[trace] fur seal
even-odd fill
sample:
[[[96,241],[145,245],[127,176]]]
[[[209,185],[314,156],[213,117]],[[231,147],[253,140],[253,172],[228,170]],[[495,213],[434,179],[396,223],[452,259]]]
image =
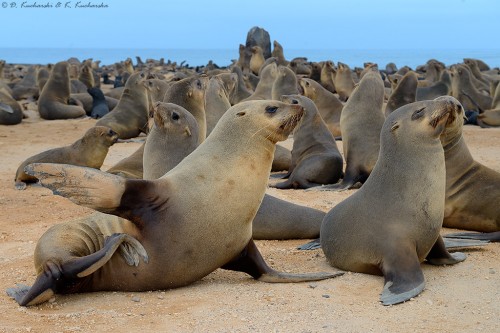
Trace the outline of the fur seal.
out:
[[[272,99],[272,86],[278,74],[278,68],[275,62],[273,62],[263,68],[262,70],[260,79],[252,95],[242,101],[259,100],[268,100]]]
[[[286,180],[273,186],[280,189],[299,188],[303,189],[324,184],[329,184],[336,183],[342,177],[343,159],[337,147],[335,140],[319,114],[317,109],[312,100],[306,97],[298,95],[287,95],[282,97],[282,102],[301,105],[304,109],[305,114],[301,122],[294,131],[294,137],[292,152],[292,160]]]
[[[265,60],[262,48],[259,46],[254,46],[250,49],[252,53],[250,60],[249,67],[250,65],[250,70],[256,75],[258,75],[262,66],[263,66]]]
[[[145,72],[139,72],[131,75],[125,86],[123,93],[117,105],[113,110],[97,121],[96,126],[106,126],[112,129],[118,134],[120,139],[127,139],[135,137],[141,133],[147,133],[147,126],[149,114],[149,110],[148,93],[142,82],[145,77]]]
[[[38,87],[36,83],[36,79],[38,68],[38,66],[30,66],[26,74],[21,81],[16,84],[12,89],[12,97],[17,100],[26,99],[35,99],[39,97],[39,91]]]
[[[277,143],[272,166],[272,167],[271,171],[276,172],[278,172],[286,170],[288,171],[290,167],[291,163],[291,151],[288,149],[278,144]]]
[[[467,110],[475,110],[481,113],[485,110],[490,109],[492,102],[492,98],[488,95],[482,93],[471,83],[471,73],[467,66],[459,64],[454,66],[451,71],[452,83],[452,96],[456,98],[463,106]]]
[[[320,84],[327,90],[333,93],[337,92],[336,91],[334,83],[335,78],[336,74],[336,70],[332,61],[329,60],[324,62],[322,68],[321,67],[320,80]]]
[[[156,78],[152,78],[144,81],[144,84],[148,91],[149,101],[150,99],[150,105],[153,105],[154,103],[163,101],[166,92],[170,87],[171,83],[161,79]]]
[[[330,264],[341,269],[363,273],[383,275],[385,279],[385,285],[380,299],[384,305],[401,303],[417,295],[424,289],[425,283],[420,264],[425,258],[428,263],[439,265],[452,264],[465,260],[465,255],[461,253],[449,254],[445,248],[440,233],[444,213],[445,169],[443,149],[439,137],[449,120],[453,120],[455,110],[462,107],[449,97],[431,101],[417,102],[402,107],[391,113],[385,122],[380,134],[381,142],[379,159],[369,178],[359,190],[328,212],[323,221],[320,232],[321,246]]]
[[[380,130],[385,120],[382,110],[384,95],[384,86],[381,78],[378,72],[370,71],[361,80],[342,110],[340,121],[340,125],[342,134],[343,152],[346,163],[345,174],[341,182],[337,184],[318,187],[313,188],[313,190],[343,190],[352,188],[357,182],[364,183],[370,174],[377,160],[379,154],[380,140]]]
[[[177,165],[188,155],[198,147],[198,125],[196,119],[187,110],[182,107],[172,103],[157,102],[154,107],[153,117],[154,123],[146,140],[144,149],[143,166],[144,173],[142,178],[148,180],[158,179]],[[212,79],[218,80],[214,76]]]
[[[62,163],[99,169],[102,165],[110,147],[117,141],[118,137],[114,131],[106,127],[97,126],[91,128],[85,133],[83,137],[79,139],[71,145],[52,149],[45,151],[30,157],[20,164],[17,170],[15,178],[15,188],[23,191],[26,187],[26,183],[32,183],[37,181],[37,178],[26,174],[24,170],[25,166],[32,163]]]
[[[402,106],[415,102],[416,99],[417,83],[418,78],[416,72],[410,71],[405,74],[399,82],[397,86],[393,91],[388,100],[387,104],[385,108],[385,114],[386,116],[395,110]]]
[[[195,75],[173,83],[167,91],[164,97],[163,102],[176,104],[186,109],[194,116],[198,123],[199,131],[199,144],[205,140],[207,133],[207,129],[205,107],[205,94],[208,81],[208,77],[203,75],[199,76]]]
[[[252,94],[247,88],[244,80],[244,76],[242,71],[240,67],[238,66],[234,66],[231,70],[231,72],[236,74],[237,76],[237,83],[235,88],[233,94],[230,95],[230,101],[231,105],[234,105],[247,98]]]
[[[447,227],[485,232],[493,232],[500,231],[500,207],[497,202],[500,197],[500,173],[493,170],[475,161],[470,153],[462,134],[464,111],[460,107],[453,122],[449,124],[441,135],[441,141],[443,146],[446,166],[446,194],[443,226]]]
[[[335,77],[334,83],[336,90],[339,95],[339,99],[344,102],[349,98],[355,88],[355,84],[352,77],[352,71],[348,65],[340,62],[338,62],[338,68]]]
[[[282,46],[278,41],[274,40],[273,43],[273,50],[271,54],[271,56],[276,58],[277,60],[277,64],[281,66],[287,66],[289,62],[286,59],[284,55],[284,51]]]
[[[297,78],[294,72],[290,68],[283,66],[278,66],[276,79],[273,83],[271,90],[271,98],[274,100],[280,100],[282,95],[286,95],[297,94],[298,92],[297,82]]]
[[[326,89],[317,82],[313,80],[305,78],[300,78],[298,84],[302,94],[312,100],[315,104],[323,120],[334,137],[339,137],[341,134],[340,121],[342,110],[344,106],[340,100],[332,93]]]
[[[46,68],[44,67],[39,69],[37,73],[36,80],[36,84],[39,90],[39,94],[40,94],[44,87],[50,76],[50,71],[52,66]]]
[[[210,134],[217,123],[222,116],[231,106],[229,99],[229,94],[221,78],[217,76],[213,76],[208,81],[204,99],[204,105],[206,116],[207,137]]]
[[[0,88],[0,125],[13,125],[21,123],[23,116],[23,111],[21,106],[10,94],[5,88]]]
[[[337,276],[342,273],[289,274],[275,271],[266,264],[252,239],[252,222],[265,193],[275,143],[287,138],[304,113],[300,106],[273,101],[254,101],[234,106],[226,113],[208,139],[173,169],[158,180],[128,180],[92,169],[67,165],[47,164],[33,164],[27,167],[28,172],[41,179],[43,185],[79,204],[131,220],[131,224],[91,224],[53,227],[38,241],[35,258],[38,275],[32,287],[22,286],[7,291],[20,305],[27,306],[45,302],[55,293],[67,293],[112,290],[142,291],[174,288],[188,285],[200,279],[218,268],[246,272],[256,279],[267,282],[294,282],[318,280]],[[234,167],[234,156],[238,156],[238,168]],[[245,191],[238,191],[235,185],[245,187]],[[82,244],[82,237],[90,241]],[[227,170],[223,174],[214,170]],[[223,202],[224,209],[217,209]]]
[[[74,93],[70,94],[70,101],[74,101],[77,102],[72,104],[82,105],[87,115],[90,116],[92,112],[93,108],[93,103],[94,103],[92,95],[88,92],[80,93]],[[115,108],[119,101],[120,100],[108,96],[104,96],[107,107],[111,112]],[[95,87],[99,89],[101,88]]]
[[[86,115],[85,111],[82,107],[74,105],[67,105],[70,97],[70,85],[68,67],[68,63],[64,61],[55,64],[51,72],[48,80],[41,91],[38,103],[38,110],[41,117],[48,120],[59,119],[65,119],[78,118]]]
[[[92,69],[88,64],[85,64],[81,67],[78,79],[81,82],[85,85],[87,89],[94,87],[95,82]]]
[[[440,80],[428,87],[418,87],[416,94],[416,101],[431,100],[441,96],[451,95],[451,76],[449,70],[445,69],[441,73]]]
[[[93,99],[92,110],[90,114],[91,117],[95,119],[101,118],[110,112],[106,99],[101,89],[97,87],[92,87],[87,90],[87,92],[91,95]]]

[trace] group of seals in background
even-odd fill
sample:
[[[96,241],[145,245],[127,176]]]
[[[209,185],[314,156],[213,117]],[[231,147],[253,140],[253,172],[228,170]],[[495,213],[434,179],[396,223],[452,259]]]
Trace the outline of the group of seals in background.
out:
[[[85,291],[85,279],[96,279],[94,290],[146,290],[146,284],[163,288],[188,284],[218,267],[244,271],[257,278],[273,282],[304,279],[273,271],[264,263],[251,239],[314,238],[321,234],[321,246],[332,265],[343,269],[385,275],[386,283],[381,299],[383,304],[393,304],[405,301],[421,292],[425,284],[419,265],[423,259],[436,264],[450,264],[466,259],[461,254],[449,255],[439,234],[443,218],[446,226],[488,232],[500,230],[498,207],[493,207],[498,193],[492,190],[490,199],[479,202],[474,198],[489,185],[499,183],[500,174],[473,161],[461,135],[464,113],[461,105],[453,97],[413,103],[421,99],[451,94],[460,101],[482,126],[492,126],[500,103],[498,70],[491,70],[478,60],[470,59],[449,68],[434,59],[415,71],[403,66],[399,71],[393,63],[382,72],[375,63],[366,63],[365,68],[352,70],[339,61],[337,69],[332,61],[313,63],[302,57],[286,61],[282,47],[276,40],[271,54],[269,37],[263,29],[251,29],[246,46],[240,45],[240,58],[226,69],[210,63],[204,67],[191,68],[167,61],[140,60],[134,70],[131,59],[100,69],[97,62],[86,61],[79,65],[69,60],[38,70],[38,109],[41,117],[47,119],[66,119],[88,115],[98,119],[96,126],[71,146],[58,148],[33,156],[21,164],[16,175],[16,188],[23,189],[26,182],[42,179],[42,184],[75,201],[103,212],[117,214],[121,219],[99,214],[79,221],[77,228],[68,223],[51,229],[40,239],[35,256],[39,275],[32,288],[22,287],[10,289],[9,293],[23,306],[44,302],[55,292]],[[309,188],[313,190],[345,190],[361,184],[361,189],[328,213],[284,201],[256,190],[252,199],[237,195],[231,211],[243,201],[254,202],[235,216],[244,217],[244,230],[227,239],[231,244],[234,261],[218,249],[211,250],[219,259],[199,256],[192,264],[201,264],[202,272],[170,262],[157,263],[156,243],[142,227],[157,220],[142,208],[150,198],[159,198],[157,185],[166,191],[163,198],[175,204],[175,212],[167,212],[157,219],[167,219],[171,216],[192,217],[205,213],[199,206],[177,210],[181,202],[192,206],[195,200],[186,200],[187,195],[172,192],[176,183],[190,183],[188,190],[206,185],[214,195],[206,195],[213,208],[222,201],[221,194],[234,188],[234,163],[220,147],[229,141],[240,142],[253,127],[252,140],[262,136],[273,141],[274,156],[262,156],[263,167],[251,162],[252,170],[246,174],[261,180],[269,176],[267,169],[287,172],[285,181],[273,185],[278,188]],[[376,165],[395,158],[394,168],[408,161],[404,180],[415,176],[412,163],[422,152],[416,147],[407,147],[412,137],[422,141],[430,140],[437,164],[429,175],[432,186],[419,185],[403,191]],[[63,163],[99,169],[110,146],[118,139],[134,139],[142,133],[147,134],[145,143],[134,153],[104,172],[68,166],[29,164],[40,162]],[[415,218],[407,204],[418,198],[424,219],[408,228],[387,209],[388,197],[395,194],[403,202],[406,214]],[[390,233],[377,223],[370,224],[378,236],[370,241],[354,240],[343,220],[350,221],[356,215],[354,227],[370,223],[365,213],[381,221],[391,220],[397,231]],[[57,252],[52,244],[61,232],[68,232],[78,240],[82,224],[96,231],[97,253],[62,241]],[[109,261],[119,264],[119,272],[142,275],[143,281],[130,287],[126,276],[113,288],[106,279],[113,273],[106,268]],[[301,122],[296,119],[271,125],[267,122],[282,110],[301,110]],[[418,252],[405,251],[412,260],[408,268],[400,263],[409,259],[387,255],[410,244],[418,244]],[[198,156],[211,157],[224,168],[223,178],[214,175]],[[253,161],[247,154],[259,148],[247,142],[247,152],[231,146],[238,158]],[[114,72],[114,88],[102,93],[98,71],[106,76],[102,83],[109,84],[110,73]],[[274,143],[284,140],[294,127],[292,151]],[[342,156],[337,148],[335,138],[342,139],[346,168],[344,173]],[[67,281],[81,279],[82,287],[73,289],[58,280]],[[1,98],[0,116],[15,108]],[[196,251],[195,240],[189,238],[183,251]],[[169,279],[161,280],[159,276],[166,274],[159,265],[172,268]],[[108,207],[101,193],[112,194],[113,206]],[[195,232],[197,242],[205,244],[211,238]],[[103,183],[102,193],[91,185],[91,178]],[[445,194],[433,188],[446,180]],[[452,160],[468,155],[461,168]],[[98,145],[95,158],[84,150]],[[80,189],[74,192],[65,182],[76,182]],[[401,142],[385,138],[391,135],[405,136]],[[431,169],[430,155],[419,160]],[[465,174],[471,185],[456,184]],[[198,170],[199,176],[188,175],[187,167]],[[98,278],[91,273],[103,268],[104,277]],[[0,89],[14,103],[7,86]],[[389,153],[381,148],[385,139],[389,141]],[[447,196],[444,205],[436,204],[440,196]],[[187,277],[180,276],[183,269],[193,273]],[[142,180],[169,179],[148,184]],[[429,226],[433,232],[423,235],[421,231]],[[239,123],[249,118],[248,129]],[[32,79],[28,79],[19,87],[27,87]],[[372,260],[387,264],[376,267]],[[176,250],[164,250],[175,257]],[[78,261],[67,253],[77,253]],[[226,229],[217,232],[226,237]],[[319,278],[336,275],[313,275]],[[253,116],[260,112],[268,117]],[[400,149],[405,153],[393,156]]]

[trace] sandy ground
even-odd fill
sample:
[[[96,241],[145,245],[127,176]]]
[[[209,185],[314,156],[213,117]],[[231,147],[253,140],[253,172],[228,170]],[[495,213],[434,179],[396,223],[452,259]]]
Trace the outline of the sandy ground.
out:
[[[500,332],[500,244],[491,244],[479,249],[467,250],[467,260],[455,266],[439,267],[422,264],[427,286],[421,295],[406,303],[388,307],[382,306],[378,301],[383,285],[383,277],[352,273],[330,280],[311,283],[283,284],[269,284],[255,281],[245,274],[218,270],[193,285],[173,290],[138,293],[122,292],[104,292],[63,296],[59,294],[48,303],[30,308],[20,307],[4,293],[0,297],[0,332],[85,332],[91,330],[101,332],[123,331],[132,332],[154,331],[171,332],[476,332]],[[37,240],[50,226],[60,222],[90,214],[91,210],[78,206],[40,186],[30,186],[26,191],[15,191],[13,182],[16,169],[23,160],[44,150],[70,144],[82,136],[87,129],[95,124],[95,120],[89,119],[44,121],[38,118],[35,112],[28,112],[31,117],[13,127],[0,126],[0,283],[0,289],[4,290],[18,283],[32,284],[34,280],[33,254]],[[257,241],[257,245],[268,263],[275,268],[289,272],[332,271],[321,251],[299,251],[295,249],[306,240],[288,241]],[[500,129],[483,129],[467,126],[464,131],[466,139],[475,159],[500,172]],[[354,192],[331,193],[268,189],[268,193],[301,204],[327,211]],[[113,145],[101,169],[105,170],[140,146],[139,141]],[[292,147],[290,140],[284,144]]]

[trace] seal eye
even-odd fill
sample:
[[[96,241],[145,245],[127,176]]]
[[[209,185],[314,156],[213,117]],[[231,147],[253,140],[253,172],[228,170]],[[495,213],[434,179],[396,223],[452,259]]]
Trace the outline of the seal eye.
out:
[[[201,80],[197,80],[196,82],[197,86],[198,89],[202,89],[202,85],[200,81]]]
[[[175,121],[179,120],[180,118],[179,114],[175,112],[174,113],[173,111],[172,116],[171,118]]]
[[[294,99],[292,99],[291,103],[294,104],[299,104],[298,100]]]
[[[277,111],[278,107],[274,106],[267,106],[265,110],[268,113],[275,113]]]
[[[306,81],[306,86],[309,87],[310,85],[310,83]]]
[[[417,110],[412,114],[411,120],[416,120],[423,117],[424,116],[424,112],[423,112],[425,109],[425,107],[422,108]]]

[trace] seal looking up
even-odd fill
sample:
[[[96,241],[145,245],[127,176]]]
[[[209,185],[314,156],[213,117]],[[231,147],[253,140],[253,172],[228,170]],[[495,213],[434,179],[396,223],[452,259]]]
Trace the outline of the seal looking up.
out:
[[[445,180],[445,165],[443,149],[439,138],[447,123],[455,119],[461,106],[455,99],[449,97],[441,98],[431,101],[418,102],[406,105],[391,113],[385,122],[380,135],[381,144],[379,158],[370,176],[361,188],[351,196],[334,207],[324,218],[320,232],[321,246],[330,264],[341,269],[363,273],[384,275],[385,284],[381,297],[382,304],[387,305],[401,303],[417,295],[424,289],[425,283],[420,264],[425,258],[428,263],[437,265],[452,264],[465,260],[465,255],[461,253],[449,254],[445,248],[440,233],[444,212]]]
[[[253,101],[232,106],[223,116],[209,137],[194,151],[169,172],[157,180],[129,180],[92,169],[66,165],[46,164],[34,164],[27,167],[28,172],[40,179],[43,185],[79,204],[127,219],[133,223],[132,228],[101,224],[95,234],[98,242],[92,242],[92,249],[72,255],[77,240],[84,236],[79,230],[60,230],[68,237],[54,248],[53,239],[57,240],[59,231],[52,232],[38,242],[35,258],[38,276],[33,286],[8,289],[8,293],[21,305],[33,305],[46,301],[55,293],[68,293],[105,290],[118,290],[139,291],[176,288],[187,285],[200,279],[218,268],[246,272],[256,279],[267,282],[294,282],[324,279],[340,275],[333,273],[296,274],[278,272],[267,266],[252,239],[252,223],[265,193],[276,142],[287,138],[302,116],[303,107],[275,101]],[[126,246],[121,255],[114,255],[115,251]],[[139,262],[140,256],[149,263]]]

